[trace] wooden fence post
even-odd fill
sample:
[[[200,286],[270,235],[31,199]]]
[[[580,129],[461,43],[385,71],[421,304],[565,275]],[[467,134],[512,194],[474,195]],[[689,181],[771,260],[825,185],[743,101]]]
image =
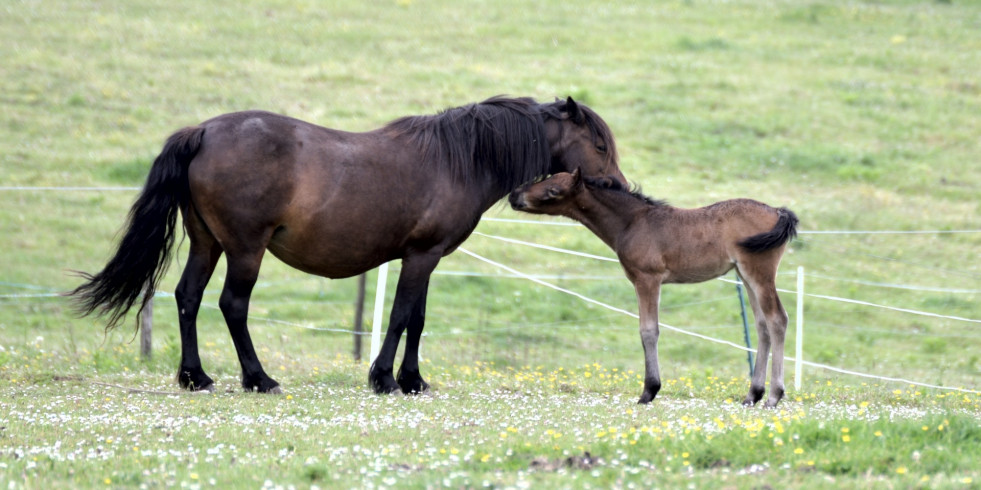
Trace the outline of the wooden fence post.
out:
[[[140,343],[141,347],[141,357],[145,360],[150,360],[152,356],[152,336],[153,297],[147,303],[145,308],[141,312],[139,320],[141,333],[141,339]]]

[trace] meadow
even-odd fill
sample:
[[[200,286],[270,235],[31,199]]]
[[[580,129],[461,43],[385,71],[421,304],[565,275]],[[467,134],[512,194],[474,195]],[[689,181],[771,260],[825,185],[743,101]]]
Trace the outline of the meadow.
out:
[[[388,2],[251,1],[232,3],[11,1],[0,7],[0,244],[0,488],[154,487],[229,488],[621,487],[974,488],[981,485],[981,329],[981,199],[981,36],[981,5],[964,1],[825,1],[513,2],[399,0]],[[802,232],[785,255],[778,284],[793,325],[796,319],[796,269],[806,269],[804,360],[871,377],[806,366],[799,391],[788,361],[787,397],[775,411],[740,406],[748,384],[745,351],[665,329],[659,342],[665,389],[651,405],[637,406],[643,362],[635,318],[528,281],[458,251],[443,260],[431,282],[421,369],[433,388],[423,396],[375,396],[367,384],[367,363],[352,360],[355,279],[329,280],[302,274],[267,256],[251,303],[250,330],[263,364],[285,389],[283,397],[241,393],[235,352],[217,306],[223,263],[208,288],[199,321],[202,360],[219,385],[216,394],[179,394],[173,378],[181,350],[172,295],[186,252],[180,248],[155,302],[152,359],[141,358],[133,321],[107,334],[98,318],[76,318],[60,293],[78,285],[70,270],[98,271],[108,257],[150,163],[171,131],[226,112],[262,108],[342,130],[367,131],[402,115],[432,113],[504,93],[546,100],[569,95],[597,110],[616,133],[622,171],[646,193],[678,206],[694,207],[733,197],[751,197],[796,211]],[[600,302],[636,312],[636,297],[617,264],[500,241],[501,237],[609,257],[612,253],[585,229],[513,212],[503,203],[490,210],[464,249]],[[665,286],[660,317],[665,324],[735,344],[744,343],[738,298],[731,282]],[[399,263],[393,262],[385,304],[391,304]],[[376,273],[368,273],[368,328]]]

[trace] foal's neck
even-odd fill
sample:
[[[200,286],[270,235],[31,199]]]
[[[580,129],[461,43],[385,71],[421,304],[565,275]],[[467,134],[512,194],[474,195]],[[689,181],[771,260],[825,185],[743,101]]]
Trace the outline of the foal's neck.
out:
[[[644,212],[652,207],[652,204],[637,197],[626,191],[588,187],[577,195],[574,208],[570,211],[570,217],[579,221],[608,245],[616,251],[618,239],[628,228],[638,212]]]

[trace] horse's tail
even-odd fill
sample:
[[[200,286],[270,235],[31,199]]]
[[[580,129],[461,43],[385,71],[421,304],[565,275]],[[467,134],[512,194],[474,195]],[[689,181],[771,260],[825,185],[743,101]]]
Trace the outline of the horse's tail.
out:
[[[779,215],[778,220],[774,227],[769,231],[751,236],[737,243],[738,245],[749,252],[756,253],[767,251],[781,246],[788,242],[796,236],[797,232],[796,228],[799,222],[797,216],[790,210],[784,207],[780,207],[777,211]]]
[[[200,148],[205,128],[197,126],[184,128],[171,135],[153,164],[141,193],[129,212],[127,226],[115,253],[101,272],[94,275],[82,272],[78,274],[87,281],[66,295],[73,297],[77,311],[82,317],[95,312],[100,316],[108,316],[107,330],[115,327],[142,295],[140,311],[147,306],[168,266],[177,228],[177,217],[180,209],[186,206],[189,200],[188,166]]]

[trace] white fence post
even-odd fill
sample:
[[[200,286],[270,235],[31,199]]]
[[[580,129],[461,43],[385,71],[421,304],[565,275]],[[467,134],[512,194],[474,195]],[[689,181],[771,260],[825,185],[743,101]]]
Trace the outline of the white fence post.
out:
[[[802,384],[802,373],[803,361],[802,357],[803,335],[804,309],[804,266],[799,266],[797,270],[797,299],[796,322],[795,379],[794,384],[795,390],[800,391]]]
[[[372,364],[380,351],[381,335],[381,326],[383,321],[385,293],[389,264],[387,262],[378,267],[378,274],[374,304],[374,308],[372,324],[372,330],[370,346],[370,361]]]

